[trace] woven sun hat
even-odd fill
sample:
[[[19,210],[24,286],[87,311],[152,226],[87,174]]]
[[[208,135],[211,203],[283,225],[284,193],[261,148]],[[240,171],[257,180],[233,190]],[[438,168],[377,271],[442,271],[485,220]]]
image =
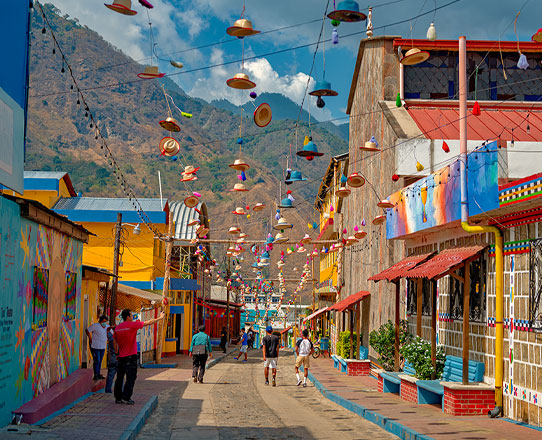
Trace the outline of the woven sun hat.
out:
[[[355,188],[360,187],[364,185],[366,181],[364,177],[355,171],[354,173],[350,174],[347,180],[348,185]]]
[[[245,188],[244,184],[240,183],[236,183],[234,186],[234,188],[229,192],[242,192],[247,191],[249,190]]]
[[[142,79],[150,79],[161,78],[165,76],[165,73],[160,73],[158,69],[158,66],[145,66],[144,71],[144,72],[137,74],[138,77]]]
[[[316,96],[337,96],[338,94],[339,93],[331,89],[331,85],[330,82],[323,80],[324,81],[319,81],[315,83],[314,89],[310,92],[309,91],[309,95]]]
[[[271,107],[266,103],[262,103],[255,109],[253,117],[255,124],[259,127],[265,127],[271,122],[272,118],[272,114]]]
[[[245,239],[240,237],[240,239],[239,237],[236,241],[237,244],[244,244],[246,243]]]
[[[303,177],[302,178],[302,173],[299,171],[298,171],[295,170],[290,173],[290,178],[285,180],[285,184],[289,184],[300,181],[306,181],[307,179]]]
[[[286,237],[280,232],[278,232],[275,237],[274,239],[274,243],[277,244],[284,243],[288,241],[289,239]]]
[[[188,222],[187,226],[195,226],[200,224],[200,220],[198,218],[194,218],[194,219],[189,222]]]
[[[287,198],[282,199],[279,205],[277,206],[280,208],[286,209],[295,207],[293,205],[293,201],[286,197]]]
[[[181,130],[180,126],[177,120],[172,117],[167,117],[166,119],[159,122],[160,126],[165,129],[171,132],[180,132]]]
[[[418,48],[412,48],[406,52],[404,56],[400,61],[402,65],[415,65],[421,63],[425,61],[430,57],[430,53],[427,51],[423,51]]]
[[[350,196],[351,190],[349,189],[345,186],[341,186],[336,192],[336,194],[337,196],[342,198]]]
[[[305,244],[307,244],[311,242],[312,241],[311,237],[307,234],[305,234],[303,238],[300,241],[300,243]]]
[[[361,21],[366,19],[366,15],[360,12],[358,2],[351,0],[344,0],[346,1],[339,2],[335,10],[331,12],[326,16],[332,20],[337,20],[343,22],[354,22]]]
[[[278,268],[281,268],[285,266],[285,265],[284,261],[280,260],[277,263]]]
[[[531,39],[533,42],[542,43],[542,28],[541,28],[534,34],[533,35]]]
[[[293,250],[290,248],[288,248],[286,252],[288,256],[289,255],[293,253]]]
[[[179,142],[175,139],[171,137],[163,137],[159,143],[159,147],[161,155],[169,156],[169,157],[177,155],[180,150],[180,146]]]
[[[241,265],[235,265],[235,270],[241,270]]]
[[[293,225],[289,223],[282,217],[281,216],[276,225],[273,226],[274,229],[279,230],[288,229],[293,227]]]
[[[379,215],[375,217],[372,222],[375,225],[380,225],[386,221],[386,216],[384,215]]]
[[[124,15],[128,15],[132,16],[137,14],[137,11],[131,9],[131,0],[114,0],[112,4],[104,4],[106,7],[116,12],[120,13]]]
[[[298,253],[302,253],[306,252],[306,250],[302,244],[297,250]]]
[[[205,227],[206,226],[201,225],[196,231],[197,236],[199,237],[207,235],[209,232],[209,228]]]
[[[254,211],[261,211],[265,208],[265,204],[259,203],[257,203],[253,208]]]
[[[250,167],[250,165],[245,162],[241,159],[236,159],[233,164],[230,164],[229,167],[239,171],[245,171],[249,169]]]
[[[199,202],[199,198],[194,195],[190,195],[184,199],[184,204],[189,208],[193,208],[197,206]]]
[[[297,156],[305,157],[309,160],[317,156],[323,156],[324,153],[322,153],[318,152],[316,145],[311,141],[309,141],[303,148],[302,150],[296,152]]]
[[[236,207],[236,208],[232,213],[236,215],[246,215],[246,214],[245,210],[241,207]]]
[[[228,86],[237,89],[243,89],[243,90],[255,88],[256,84],[250,80],[248,75],[244,73],[237,73],[234,77],[227,80],[226,82]]]
[[[354,237],[359,240],[359,239],[363,239],[367,234],[367,232],[361,230],[356,232],[355,231]]]
[[[252,21],[244,18],[240,18],[234,22],[233,26],[227,28],[226,32],[230,35],[236,37],[241,38],[254,35],[261,32],[253,29]]]
[[[356,236],[349,236],[346,241],[346,245],[349,246],[358,242],[358,240],[354,237]]]
[[[368,142],[367,140],[364,145],[360,146],[360,150],[364,151],[375,152],[380,151],[378,143],[373,135]]]
[[[394,205],[391,201],[387,199],[384,199],[377,203],[377,205],[378,207],[384,209],[389,209],[394,207]]]
[[[240,233],[239,237],[243,239],[248,238],[249,236],[248,234],[244,233]]]
[[[186,174],[182,173],[182,176],[180,180],[182,182],[187,182],[194,181],[198,179],[196,175],[197,174]]]
[[[228,234],[235,235],[240,233],[240,228],[235,226],[229,227]]]
[[[200,167],[195,168],[194,166],[190,165],[186,166],[185,165],[184,172],[183,170],[182,174],[187,174],[185,175],[192,174],[193,174],[197,172],[200,168]]]

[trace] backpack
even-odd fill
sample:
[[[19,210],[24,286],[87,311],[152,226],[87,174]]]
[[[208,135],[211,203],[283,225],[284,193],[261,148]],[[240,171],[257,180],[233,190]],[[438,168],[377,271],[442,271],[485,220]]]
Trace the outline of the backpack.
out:
[[[199,344],[193,346],[192,353],[194,355],[202,355],[207,353],[207,346],[205,345]],[[207,339],[208,341],[209,339],[209,335]]]

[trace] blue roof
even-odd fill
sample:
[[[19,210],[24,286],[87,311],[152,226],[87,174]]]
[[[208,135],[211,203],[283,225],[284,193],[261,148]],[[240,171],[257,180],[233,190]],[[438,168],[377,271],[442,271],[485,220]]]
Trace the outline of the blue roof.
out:
[[[67,172],[37,171],[24,171],[24,190],[46,190],[59,191],[59,181],[63,179],[71,195],[75,196],[76,194],[69,176]]]
[[[99,222],[112,223],[116,222],[118,212],[122,213],[122,217],[123,222],[139,223],[141,220],[137,211],[132,202],[127,198],[108,198],[86,197],[72,197],[70,198],[62,198],[53,206],[53,210],[58,213],[67,216],[70,220],[78,222]],[[152,223],[166,224],[169,207],[167,199],[163,201],[163,207],[160,198],[137,198],[140,204]]]

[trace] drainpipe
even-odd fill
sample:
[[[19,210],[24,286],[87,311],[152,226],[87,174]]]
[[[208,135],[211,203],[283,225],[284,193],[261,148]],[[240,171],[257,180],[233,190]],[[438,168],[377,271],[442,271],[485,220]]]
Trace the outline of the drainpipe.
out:
[[[499,416],[503,409],[503,397],[502,393],[504,361],[503,356],[503,322],[504,300],[503,288],[504,282],[504,270],[503,239],[502,233],[498,228],[491,226],[473,226],[468,224],[468,218],[467,155],[467,120],[466,57],[466,37],[462,35],[459,39],[459,69],[460,141],[461,222],[462,229],[470,233],[493,233],[495,238],[496,308],[495,373],[495,408],[487,413],[492,418]]]

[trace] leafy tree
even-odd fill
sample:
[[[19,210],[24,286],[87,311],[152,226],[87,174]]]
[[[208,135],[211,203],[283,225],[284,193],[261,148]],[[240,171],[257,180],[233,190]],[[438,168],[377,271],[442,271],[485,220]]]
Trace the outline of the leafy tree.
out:
[[[402,346],[400,350],[401,354],[413,367],[416,371],[416,377],[423,380],[431,379],[432,374],[435,373],[435,378],[440,378],[443,372],[446,356],[442,346],[437,346],[436,355],[436,372],[433,367],[431,357],[431,343],[417,336],[416,338],[409,343]]]
[[[395,324],[390,320],[378,329],[372,331],[369,336],[369,344],[378,353],[378,362],[382,365],[385,370],[390,371],[394,370],[395,354]],[[405,319],[400,322],[400,348],[411,341],[412,337],[408,331],[408,323]]]

